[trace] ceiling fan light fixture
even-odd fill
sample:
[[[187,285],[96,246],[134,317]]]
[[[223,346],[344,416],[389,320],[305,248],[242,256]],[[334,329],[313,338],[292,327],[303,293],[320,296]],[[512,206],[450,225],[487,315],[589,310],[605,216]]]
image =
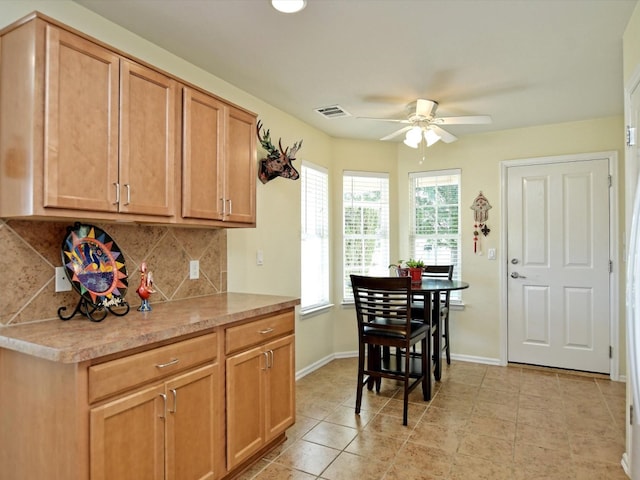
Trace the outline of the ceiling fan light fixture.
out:
[[[418,148],[419,145],[422,139],[422,130],[419,126],[415,126],[407,131],[404,142],[406,145],[412,148]]]
[[[307,0],[271,0],[272,7],[280,12],[285,13],[296,13],[304,9],[306,6]]]
[[[430,129],[426,129],[424,133],[424,137],[428,147],[438,142],[441,138],[437,133]]]

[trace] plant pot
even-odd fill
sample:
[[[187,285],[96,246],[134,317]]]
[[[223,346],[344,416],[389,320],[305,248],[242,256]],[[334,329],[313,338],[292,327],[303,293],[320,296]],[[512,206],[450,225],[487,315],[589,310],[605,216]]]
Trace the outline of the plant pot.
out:
[[[400,267],[398,268],[397,269],[397,276],[401,277],[405,277],[409,276],[409,270],[408,268],[404,268]]]
[[[410,269],[409,267],[409,275],[410,273],[412,283],[421,283],[423,270],[422,268],[415,268],[411,267]]]

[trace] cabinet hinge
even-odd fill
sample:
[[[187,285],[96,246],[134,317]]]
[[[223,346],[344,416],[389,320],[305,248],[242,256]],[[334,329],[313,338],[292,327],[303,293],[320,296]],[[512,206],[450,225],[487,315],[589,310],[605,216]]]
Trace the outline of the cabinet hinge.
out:
[[[629,146],[635,146],[636,144],[636,129],[635,127],[627,126],[626,129],[626,145]]]
[[[609,358],[611,359],[613,356],[613,347],[611,346],[609,346]]]

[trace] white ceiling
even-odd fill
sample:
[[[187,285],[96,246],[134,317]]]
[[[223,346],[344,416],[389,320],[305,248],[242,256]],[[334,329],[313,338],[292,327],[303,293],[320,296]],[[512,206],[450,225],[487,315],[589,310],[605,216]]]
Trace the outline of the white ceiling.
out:
[[[458,135],[623,114],[622,36],[637,0],[310,0],[301,13],[285,15],[272,9],[268,0],[75,0],[87,8],[334,137],[377,139],[398,129],[398,124],[355,118],[363,117],[406,118],[406,105],[419,97],[440,101],[438,116],[489,114],[493,119],[493,125],[447,126],[448,131]],[[315,108],[338,104],[353,116],[327,119],[315,112]]]

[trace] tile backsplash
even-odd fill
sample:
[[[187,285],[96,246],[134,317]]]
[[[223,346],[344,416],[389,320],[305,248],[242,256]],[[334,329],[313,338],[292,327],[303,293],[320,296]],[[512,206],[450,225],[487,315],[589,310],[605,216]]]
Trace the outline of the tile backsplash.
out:
[[[150,298],[151,306],[155,303],[225,292],[227,283],[226,244],[226,230],[119,224],[91,223],[107,232],[118,246],[125,259],[129,285],[125,297],[134,311],[141,303],[135,291],[140,283],[139,268],[144,260],[153,275],[155,292]],[[67,307],[66,316],[74,311],[80,295],[74,291],[55,293],[55,267],[62,266],[61,245],[67,234],[67,230],[74,222],[57,222],[6,220],[0,219],[0,245],[2,249],[0,260],[0,326],[58,318],[57,312],[60,307]],[[200,271],[199,279],[189,280],[189,260],[199,260]]]

